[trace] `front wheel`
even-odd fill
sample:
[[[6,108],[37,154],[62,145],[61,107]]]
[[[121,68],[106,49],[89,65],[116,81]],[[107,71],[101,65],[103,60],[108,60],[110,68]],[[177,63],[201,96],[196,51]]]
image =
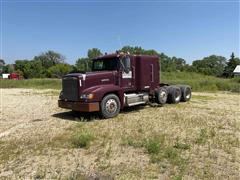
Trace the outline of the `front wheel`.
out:
[[[111,118],[117,116],[119,114],[120,110],[120,101],[118,97],[114,94],[109,94],[107,95],[102,99],[101,104],[101,113],[103,117],[107,119],[107,118]]]

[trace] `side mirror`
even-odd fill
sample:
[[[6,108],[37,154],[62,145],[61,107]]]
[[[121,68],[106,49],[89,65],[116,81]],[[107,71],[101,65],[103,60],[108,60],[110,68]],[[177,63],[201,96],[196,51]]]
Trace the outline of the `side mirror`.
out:
[[[124,72],[129,73],[130,71],[130,69],[129,68],[125,68]]]
[[[130,57],[128,56],[123,57],[121,60],[120,59],[122,67],[125,73],[129,73],[131,68],[131,66]]]

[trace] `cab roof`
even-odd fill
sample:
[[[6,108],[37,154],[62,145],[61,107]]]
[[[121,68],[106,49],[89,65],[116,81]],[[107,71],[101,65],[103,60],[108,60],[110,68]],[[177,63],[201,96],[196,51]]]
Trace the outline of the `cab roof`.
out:
[[[109,57],[109,59],[112,58],[118,58],[122,55],[115,53],[111,54],[107,54],[100,56],[97,57],[92,60],[108,59]]]
[[[126,55],[131,56],[140,56],[146,58],[158,58],[158,56],[152,55],[134,55],[123,53],[114,53],[110,54],[107,54],[100,56],[97,57],[92,60],[96,60],[107,59],[109,58],[109,59],[122,57],[122,56]]]

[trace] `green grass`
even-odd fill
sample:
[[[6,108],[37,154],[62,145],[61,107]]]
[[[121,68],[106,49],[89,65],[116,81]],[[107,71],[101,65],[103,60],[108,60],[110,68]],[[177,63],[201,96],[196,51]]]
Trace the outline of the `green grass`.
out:
[[[0,80],[0,88],[22,88],[39,89],[61,89],[61,80],[59,79],[26,79],[22,80]]]
[[[196,143],[199,144],[205,144],[206,143],[209,136],[207,130],[206,129],[202,129],[201,128],[200,133],[197,139],[196,138]]]
[[[15,158],[16,157],[20,154],[21,154],[21,149],[17,147],[16,143],[4,141],[2,140],[0,140],[0,164],[8,161]]]
[[[156,136],[146,139],[143,140],[143,147],[145,147],[145,148],[149,154],[158,154],[162,148],[163,145],[165,141],[165,136],[163,135],[159,136],[161,135],[157,136]]]
[[[191,86],[193,91],[223,91],[240,92],[240,78],[236,77],[231,79],[219,78],[216,77],[203,75],[195,73],[185,72],[162,72],[161,75],[161,82],[163,83],[176,84],[186,84]]]
[[[79,148],[88,148],[90,144],[90,142],[94,140],[94,136],[92,135],[93,134],[87,131],[79,131],[78,133],[78,131],[74,133],[72,137],[72,143],[74,147]]]
[[[123,145],[126,145],[131,146],[135,148],[141,148],[145,149],[145,151],[149,156],[151,164],[152,163],[157,164],[163,168],[166,168],[166,165],[164,165],[166,162],[171,165],[177,167],[179,174],[178,173],[175,179],[181,179],[183,175],[186,168],[187,163],[188,163],[186,159],[182,158],[182,153],[185,153],[182,151],[189,150],[190,148],[189,144],[181,143],[177,138],[177,141],[174,146],[168,144],[165,135],[159,135],[157,136],[148,137],[142,138],[129,136],[122,139],[123,141]]]
[[[160,152],[161,144],[155,139],[150,139],[146,141],[145,146],[145,147],[149,154],[158,154]]]
[[[229,79],[219,78],[211,76],[207,76],[195,73],[187,72],[162,72],[161,75],[161,82],[163,83],[176,84],[186,84],[191,86],[193,91],[223,91],[240,92],[240,77],[236,78]],[[61,80],[59,79],[30,79],[26,80],[0,80],[0,88],[25,88],[46,89],[61,89]]]
[[[173,147],[177,149],[184,150],[186,150],[190,149],[190,145],[185,143],[179,142],[179,141],[178,137],[177,140],[174,146]]]
[[[136,147],[142,147],[142,146],[141,142],[140,142],[136,140],[131,137],[125,137],[123,138],[122,139],[122,145],[126,145]]]

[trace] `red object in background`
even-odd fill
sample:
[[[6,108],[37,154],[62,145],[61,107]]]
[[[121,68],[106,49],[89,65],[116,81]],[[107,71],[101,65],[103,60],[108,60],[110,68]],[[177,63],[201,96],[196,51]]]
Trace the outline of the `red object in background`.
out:
[[[19,75],[16,73],[10,73],[10,76],[9,74],[8,79],[19,80]]]

